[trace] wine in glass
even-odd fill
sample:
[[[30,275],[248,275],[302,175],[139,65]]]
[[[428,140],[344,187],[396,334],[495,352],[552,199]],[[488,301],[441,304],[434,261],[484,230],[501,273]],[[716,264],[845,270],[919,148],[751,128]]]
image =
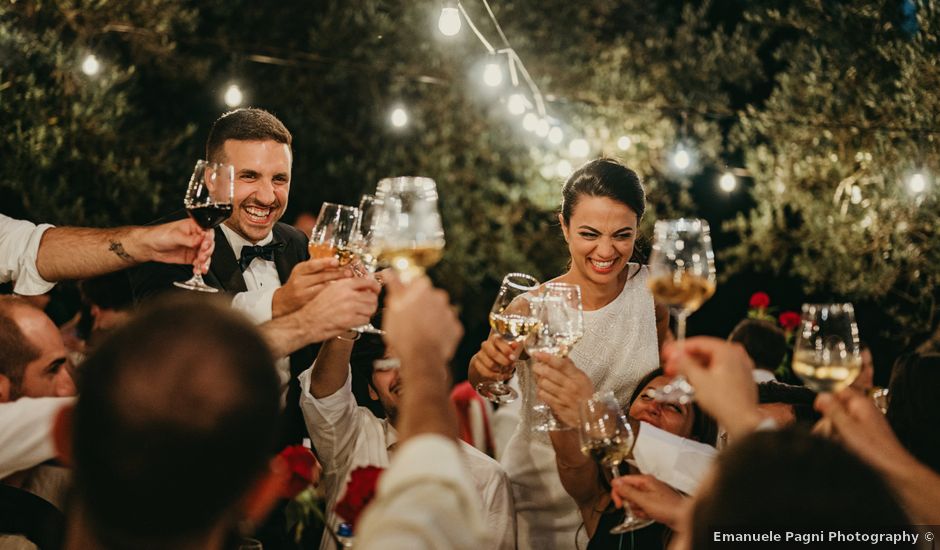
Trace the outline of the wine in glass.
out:
[[[438,210],[436,183],[431,179],[422,177],[397,177],[384,179],[379,182],[375,196],[381,202],[376,211],[375,240],[376,248],[379,252],[379,261],[395,269],[402,281],[406,283],[412,279],[423,274],[426,268],[432,266],[440,260],[445,243],[440,214]]]
[[[521,342],[536,326],[537,320],[533,315],[532,304],[526,295],[538,291],[539,283],[533,276],[522,273],[509,273],[503,279],[489,315],[489,322],[492,330],[507,342]],[[495,403],[508,403],[518,398],[518,393],[503,381],[488,381],[477,384],[475,388],[479,394]]]
[[[526,349],[530,355],[539,352],[563,357],[567,356],[571,349],[583,335],[583,312],[580,289],[577,285],[562,283],[546,283],[540,290],[535,305],[537,324],[526,340]],[[537,400],[532,409],[536,413],[532,428],[535,431],[555,431],[571,429],[556,418],[547,404]]]
[[[359,206],[360,216],[356,227],[353,233],[352,250],[356,255],[362,268],[366,272],[362,273],[357,271],[361,276],[370,277],[374,275],[377,266],[378,260],[374,245],[375,237],[375,227],[376,199],[374,195],[366,194],[361,197]],[[384,334],[383,330],[376,328],[371,322],[351,329],[360,333]]]
[[[184,206],[191,218],[201,227],[206,230],[214,229],[231,216],[233,209],[232,203],[234,190],[234,168],[231,164],[215,163],[198,160],[188,185],[184,199]],[[191,290],[214,293],[219,290],[205,284],[198,266],[194,266],[193,276],[185,282],[173,282],[175,286]]]
[[[671,314],[676,317],[676,340],[681,343],[685,338],[687,317],[701,307],[715,292],[716,278],[713,252],[708,222],[700,219],[657,220],[654,229],[653,248],[649,263],[649,287],[656,301],[669,307]],[[694,394],[693,389],[684,376],[679,375],[656,392],[656,398],[661,401],[687,403],[691,401]]]
[[[613,479],[620,476],[620,466],[631,453],[635,439],[633,431],[625,416],[622,408],[612,391],[597,392],[593,397],[582,403],[579,410],[579,434],[582,453],[592,458],[600,465],[610,469]],[[610,530],[610,534],[619,534],[635,530],[650,525],[654,521],[639,519],[634,515],[627,502],[623,500],[624,521]]]
[[[356,256],[352,248],[355,237],[355,231],[359,222],[360,212],[356,207],[331,203],[323,203],[315,225],[311,233],[311,238],[309,244],[309,252],[312,259],[336,257],[341,267],[350,263]]]
[[[803,304],[801,322],[794,349],[792,367],[794,372],[804,381],[805,385],[817,392],[835,392],[849,386],[861,371],[862,362],[857,328],[852,303],[833,303],[831,304]]]

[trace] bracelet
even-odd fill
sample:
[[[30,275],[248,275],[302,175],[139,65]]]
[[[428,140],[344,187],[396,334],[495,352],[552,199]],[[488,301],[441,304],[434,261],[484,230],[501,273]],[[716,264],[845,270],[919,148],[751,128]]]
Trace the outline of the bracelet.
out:
[[[335,338],[343,341],[354,342],[360,338],[362,334],[356,331],[351,330],[346,333],[353,332],[353,337],[347,337],[343,335],[337,335]]]

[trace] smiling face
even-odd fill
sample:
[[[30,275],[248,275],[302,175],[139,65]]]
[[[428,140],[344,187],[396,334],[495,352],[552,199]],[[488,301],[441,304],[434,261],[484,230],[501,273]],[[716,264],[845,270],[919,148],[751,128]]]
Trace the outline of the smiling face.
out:
[[[629,415],[634,418],[652,425],[678,436],[687,438],[691,437],[694,420],[694,412],[691,404],[666,403],[657,401],[652,397],[652,393],[670,382],[673,377],[663,376],[658,376],[647,384],[630,406]]]
[[[282,216],[287,206],[290,187],[292,158],[289,145],[272,140],[256,141],[230,140],[224,142],[222,158],[218,161],[233,164],[235,173],[233,208],[232,216],[224,223],[250,242],[256,243],[267,237],[274,225]]]
[[[624,203],[605,197],[581,195],[574,207],[568,224],[564,224],[564,218],[559,217],[571,257],[572,271],[582,278],[596,284],[603,285],[616,283],[633,253],[637,230],[638,218],[636,212]]]

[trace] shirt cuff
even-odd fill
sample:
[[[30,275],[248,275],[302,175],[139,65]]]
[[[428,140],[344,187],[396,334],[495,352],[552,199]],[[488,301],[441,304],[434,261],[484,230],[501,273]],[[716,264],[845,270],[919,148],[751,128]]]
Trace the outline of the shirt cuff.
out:
[[[272,306],[273,294],[278,289],[266,289],[264,290],[254,290],[237,293],[233,299],[232,303],[232,307],[246,314],[257,324],[262,324],[272,319]]]
[[[40,243],[45,232],[54,226],[47,224],[41,224],[31,231],[26,247],[20,261],[19,273],[14,286],[14,293],[27,296],[44,294],[48,292],[54,287],[56,283],[49,282],[42,278],[36,265]]]

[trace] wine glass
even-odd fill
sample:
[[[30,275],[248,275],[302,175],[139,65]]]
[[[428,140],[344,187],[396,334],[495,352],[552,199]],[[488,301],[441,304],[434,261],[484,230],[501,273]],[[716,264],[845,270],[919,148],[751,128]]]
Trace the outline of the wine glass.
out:
[[[376,202],[375,196],[370,194],[363,194],[359,205],[360,217],[353,233],[352,248],[365,272],[361,273],[357,269],[357,274],[364,276],[372,276],[376,270],[377,259],[374,247]],[[371,322],[351,329],[357,332],[362,333],[384,334],[383,330],[376,328]]]
[[[391,266],[405,283],[423,274],[426,269],[440,260],[445,242],[437,201],[438,197],[435,183],[431,178],[417,177],[384,178],[378,184],[375,196],[379,203],[376,209],[375,236],[375,246],[379,253],[379,261]]]
[[[196,164],[184,197],[184,206],[191,218],[204,230],[214,229],[231,216],[233,209],[232,203],[234,190],[234,168],[231,164],[217,163],[199,160]],[[193,276],[185,282],[173,282],[175,286],[191,290],[214,293],[219,290],[205,284],[198,266],[194,266]]]
[[[320,212],[315,225],[311,233],[309,248],[310,257],[314,259],[337,257],[340,266],[344,266],[350,263],[356,256],[351,245],[355,239],[355,231],[359,222],[360,212],[356,207],[325,202],[322,204]]]
[[[633,431],[623,412],[624,411],[611,390],[597,393],[591,398],[582,403],[579,410],[579,430],[581,450],[583,454],[592,458],[600,465],[609,468],[613,479],[620,476],[620,465],[631,453],[635,439]],[[610,534],[619,534],[642,528],[651,524],[653,520],[641,520],[634,515],[627,502],[623,501],[624,521],[610,530]]]
[[[676,341],[680,343],[685,339],[687,316],[699,309],[715,292],[716,278],[713,253],[708,222],[700,219],[657,220],[654,229],[653,248],[649,263],[649,287],[657,302],[667,305],[677,321]],[[691,401],[694,394],[692,387],[684,376],[680,375],[657,391],[655,397],[661,401],[687,403]]]
[[[546,284],[541,288],[535,303],[537,324],[526,339],[526,349],[530,355],[540,352],[563,357],[567,356],[571,349],[583,335],[583,315],[580,288],[576,285],[555,282]],[[537,400],[532,409],[536,414],[532,429],[536,431],[555,431],[571,429],[556,418],[547,404]]]
[[[539,282],[532,276],[522,273],[509,273],[503,279],[489,315],[489,322],[493,331],[507,342],[521,342],[535,327],[537,320],[533,315],[532,304],[524,295],[538,290]],[[508,403],[518,399],[518,393],[503,381],[488,381],[477,384],[475,388],[479,394],[495,403]]]
[[[861,371],[862,361],[853,305],[849,303],[832,303],[828,304],[803,304],[801,322],[794,349],[792,366],[794,372],[804,381],[805,385],[817,392],[835,392],[849,386]]]

